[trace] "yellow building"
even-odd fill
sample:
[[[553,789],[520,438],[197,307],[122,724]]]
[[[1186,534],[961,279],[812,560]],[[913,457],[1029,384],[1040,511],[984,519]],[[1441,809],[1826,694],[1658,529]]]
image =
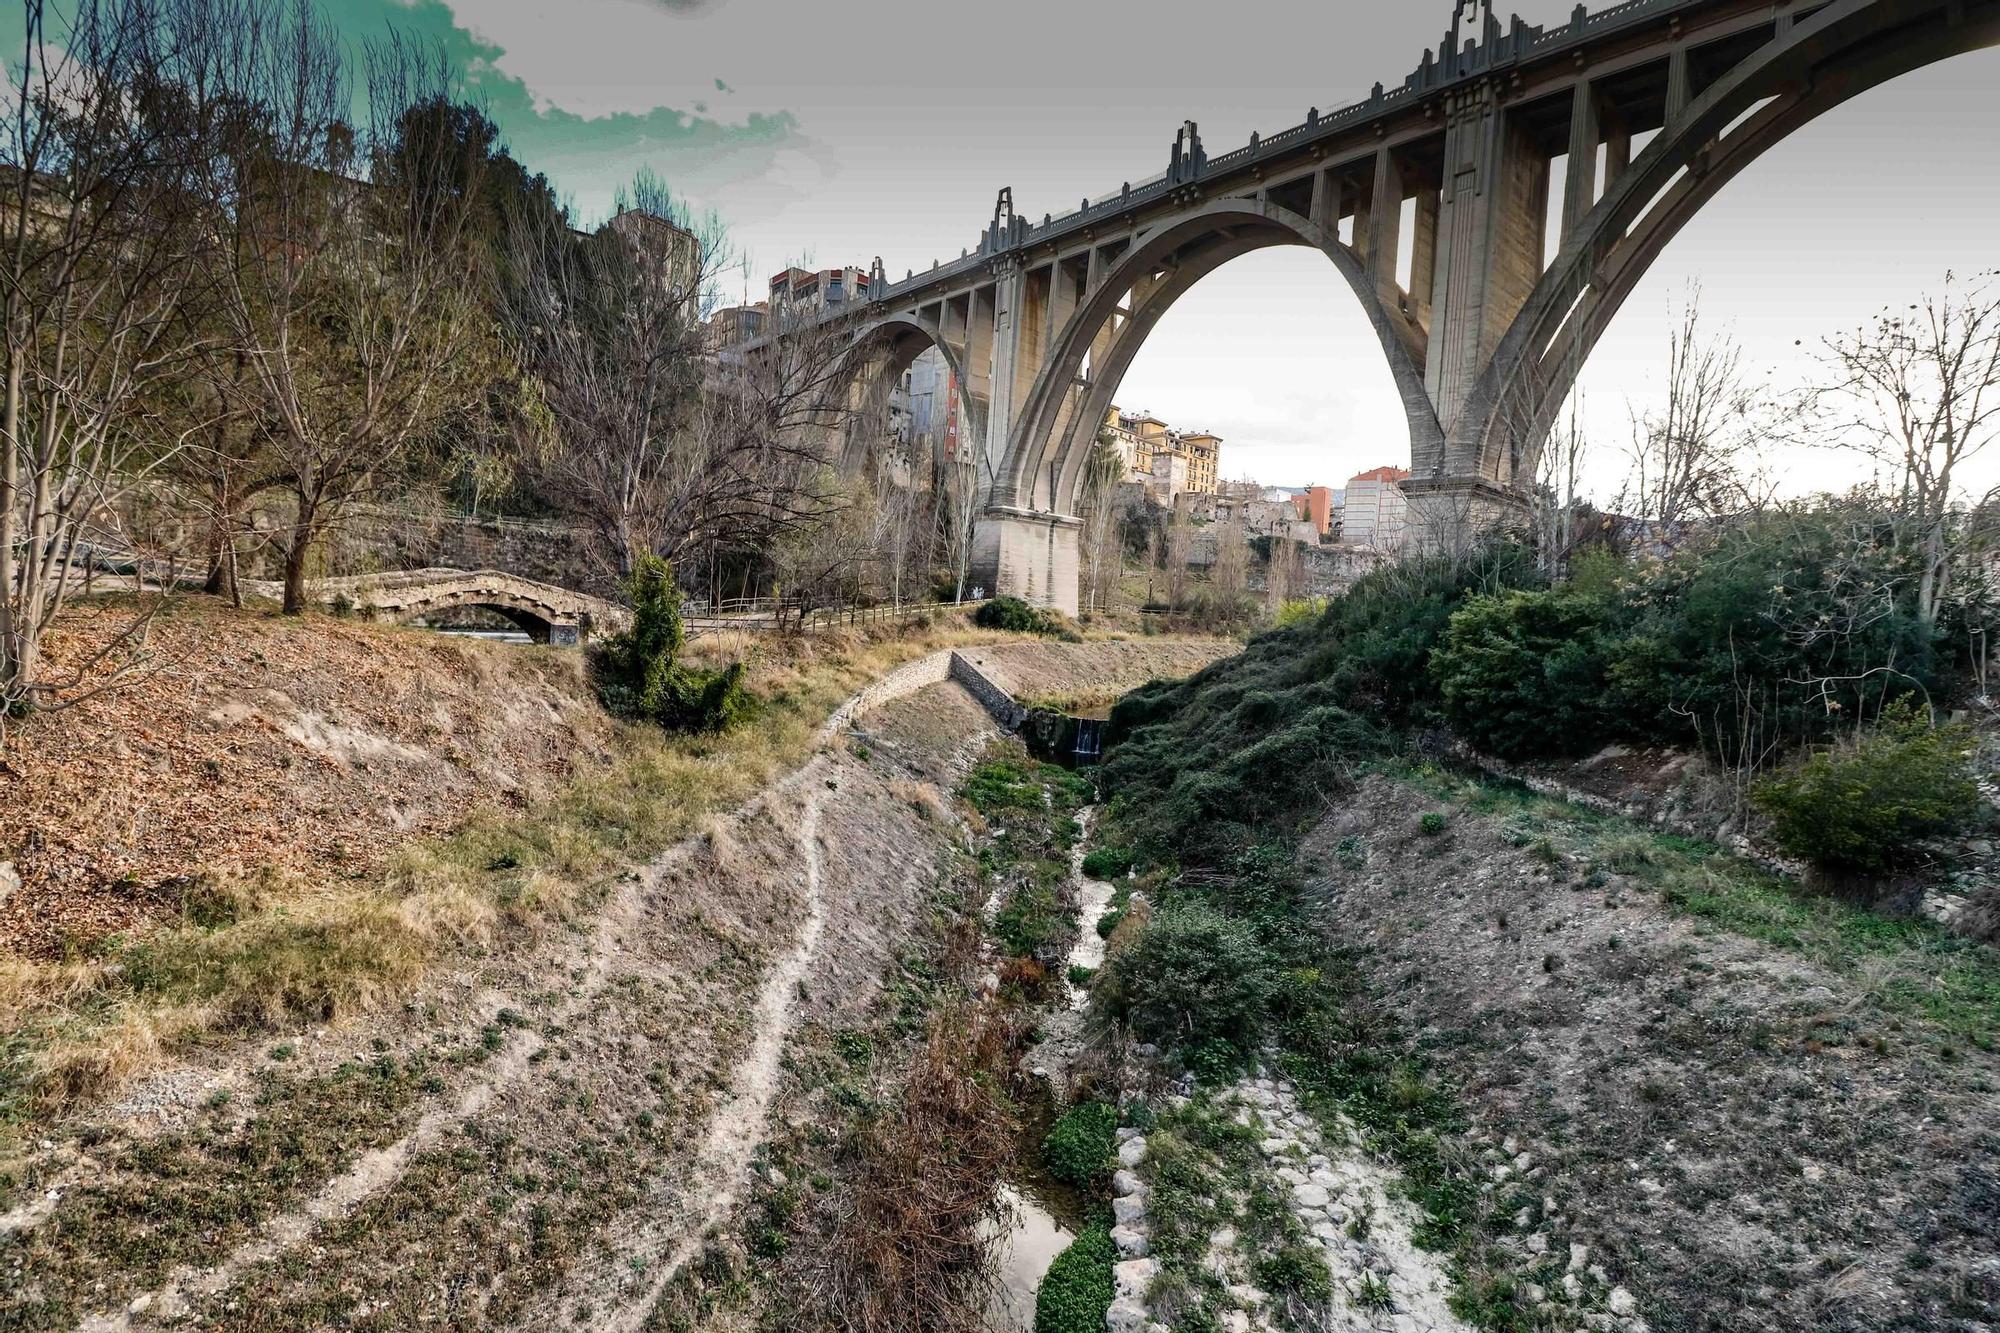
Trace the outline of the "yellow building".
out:
[[[1126,464],[1128,480],[1144,482],[1156,490],[1164,486],[1171,488],[1163,502],[1171,503],[1172,495],[1187,492],[1214,494],[1218,488],[1220,437],[1206,431],[1176,432],[1163,420],[1146,412],[1126,413],[1114,407],[1108,412],[1104,428]],[[1160,466],[1162,457],[1179,459],[1179,465]]]
[[[1186,455],[1188,462],[1187,490],[1195,493],[1214,494],[1218,489],[1220,437],[1205,431],[1181,433],[1178,437],[1178,447]]]

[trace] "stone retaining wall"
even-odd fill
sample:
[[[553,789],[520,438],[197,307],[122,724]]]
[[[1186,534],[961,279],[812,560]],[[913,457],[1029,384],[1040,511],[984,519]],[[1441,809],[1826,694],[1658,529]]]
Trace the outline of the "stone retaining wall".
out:
[[[1005,730],[1011,732],[1018,729],[1027,716],[1027,710],[972,662],[955,651],[951,654],[950,675],[978,700]]]

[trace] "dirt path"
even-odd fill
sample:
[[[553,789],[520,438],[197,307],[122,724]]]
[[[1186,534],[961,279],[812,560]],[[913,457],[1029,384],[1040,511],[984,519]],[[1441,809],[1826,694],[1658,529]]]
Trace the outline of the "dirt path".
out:
[[[726,1100],[711,1121],[690,1180],[661,1189],[647,1205],[648,1218],[631,1218],[619,1230],[627,1238],[621,1255],[628,1266],[649,1274],[647,1281],[599,1317],[594,1326],[603,1333],[638,1333],[670,1282],[700,1250],[709,1231],[732,1214],[755,1151],[764,1138],[771,1105],[778,1091],[781,1057],[796,1016],[800,984],[814,960],[826,922],[819,829],[823,800],[813,781],[828,765],[815,761],[789,783],[805,790],[797,838],[804,868],[806,920],[797,943],[768,975],[758,995],[754,1035],[748,1052],[735,1069]]]

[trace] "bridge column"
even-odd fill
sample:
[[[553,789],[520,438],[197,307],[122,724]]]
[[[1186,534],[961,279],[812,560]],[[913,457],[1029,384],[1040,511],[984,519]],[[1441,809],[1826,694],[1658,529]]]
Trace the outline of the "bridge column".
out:
[[[1385,146],[1378,150],[1371,196],[1370,225],[1365,254],[1369,271],[1375,282],[1380,300],[1391,310],[1400,309],[1401,291],[1398,272],[1402,203],[1404,196],[1404,178],[1393,149]],[[1357,218],[1356,235],[1360,242],[1361,221]]]
[[[1447,126],[1439,249],[1433,295],[1433,326],[1426,366],[1426,387],[1448,439],[1452,438],[1466,402],[1498,344],[1541,278],[1549,164],[1542,147],[1511,121],[1490,86],[1482,85],[1451,94]],[[1416,460],[1418,474],[1475,475],[1492,460],[1456,456]]]
[[[1583,220],[1595,205],[1598,195],[1598,149],[1602,141],[1596,88],[1588,79],[1582,79],[1575,84],[1570,131],[1563,224],[1565,244],[1575,236]]]
[[[1014,411],[1022,391],[1016,377],[1027,350],[1021,346],[1024,327],[1029,323],[1025,306],[1025,271],[1017,260],[1007,256],[997,263],[997,277],[991,298],[990,353],[991,358],[990,397],[987,418],[987,476],[997,476],[1011,435]]]
[[[991,595],[1012,596],[1074,616],[1078,613],[1079,597],[1081,519],[1072,516],[1010,508],[994,508],[981,517],[975,529],[971,562],[972,582]]]

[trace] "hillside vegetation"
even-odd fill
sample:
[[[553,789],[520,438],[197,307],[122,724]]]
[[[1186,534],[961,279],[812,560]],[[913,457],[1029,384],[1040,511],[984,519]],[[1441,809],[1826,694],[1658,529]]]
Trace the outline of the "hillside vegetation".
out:
[[[1754,523],[1663,563],[1590,556],[1554,585],[1515,549],[1373,574],[1316,619],[1269,634],[1185,682],[1137,690],[1114,709],[1096,857],[1132,867],[1149,921],[1120,928],[1095,1001],[1209,1085],[1261,1061],[1283,1073],[1330,1129],[1351,1123],[1400,1174],[1423,1219],[1415,1239],[1453,1259],[1455,1314],[1488,1329],[1979,1329],[2000,1306],[2000,1143],[1991,1134],[2000,1079],[2000,952],[1906,912],[1909,881],[1969,888],[1968,927],[1991,905],[1979,847],[1991,824],[1977,731],[1936,722],[1964,686],[1962,621],[1921,622],[1896,551],[1844,545],[1838,514]],[[1579,759],[1612,742],[1691,750],[1777,818],[1778,842],[1810,856],[1820,845],[1785,837],[1787,811],[1810,807],[1809,830],[1873,812],[1878,856],[1826,856],[1804,880],[1782,876],[1700,839],[1567,802],[1438,758],[1463,741],[1510,758]],[[1233,1298],[1196,1287],[1156,1296],[1152,1314],[1178,1329],[1210,1326]],[[1735,827],[1772,831],[1739,807]]]

